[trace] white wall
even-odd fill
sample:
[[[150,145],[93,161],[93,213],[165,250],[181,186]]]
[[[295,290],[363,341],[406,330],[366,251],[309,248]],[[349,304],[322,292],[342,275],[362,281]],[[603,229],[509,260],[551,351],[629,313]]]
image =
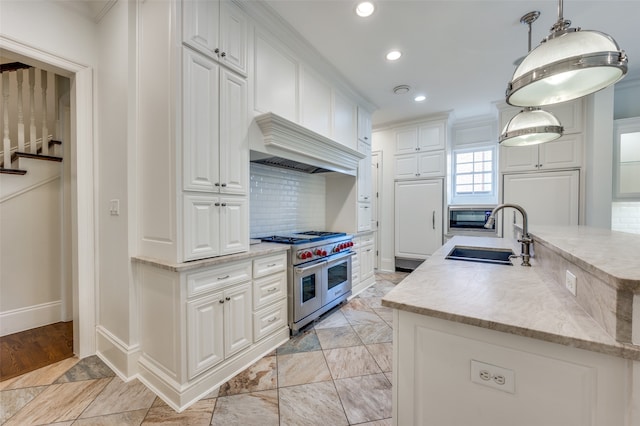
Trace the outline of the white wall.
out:
[[[325,230],[325,206],[326,184],[325,177],[320,174],[314,175],[252,163],[250,167],[250,234],[252,238],[285,233],[290,233],[294,231]]]

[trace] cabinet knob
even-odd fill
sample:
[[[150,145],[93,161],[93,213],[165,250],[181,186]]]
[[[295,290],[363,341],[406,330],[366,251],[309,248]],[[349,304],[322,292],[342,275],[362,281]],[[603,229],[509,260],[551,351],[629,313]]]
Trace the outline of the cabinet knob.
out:
[[[224,187],[228,186],[227,185],[226,183],[223,183],[219,186]]]
[[[219,301],[220,304],[223,304],[224,302],[223,298],[222,300],[221,298]]]
[[[365,135],[364,140],[368,140],[368,137],[366,136]]]
[[[219,55],[224,58],[225,56],[226,58],[226,52],[223,52]]]
[[[222,207],[227,206],[227,203],[222,203],[220,204]]]
[[[220,51],[220,49],[219,48],[215,48],[214,53],[218,54]]]
[[[221,203],[216,202],[215,204],[214,202],[214,206],[218,206],[219,208],[220,204]]]
[[[230,297],[226,297],[225,299],[226,301],[230,301]]]
[[[213,186],[219,187],[220,185],[221,184],[217,182],[213,184],[215,185]]]
[[[539,164],[538,167],[540,168],[544,165],[541,164]]]

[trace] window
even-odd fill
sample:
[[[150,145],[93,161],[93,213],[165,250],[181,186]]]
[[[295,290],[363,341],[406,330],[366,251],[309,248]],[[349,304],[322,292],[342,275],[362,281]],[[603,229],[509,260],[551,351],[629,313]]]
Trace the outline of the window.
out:
[[[614,162],[613,172],[614,190],[614,199],[624,201],[640,201],[640,119],[636,118],[622,119],[615,121]]]
[[[466,198],[471,198],[475,201],[480,198],[485,199],[489,198],[494,199],[496,186],[495,147],[483,147],[479,148],[454,150],[453,155],[453,193],[454,199],[460,200]]]

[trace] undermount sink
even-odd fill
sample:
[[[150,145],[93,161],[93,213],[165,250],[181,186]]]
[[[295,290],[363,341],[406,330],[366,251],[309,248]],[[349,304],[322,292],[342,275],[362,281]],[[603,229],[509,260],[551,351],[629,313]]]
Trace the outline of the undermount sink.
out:
[[[455,246],[445,258],[447,259],[467,261],[487,263],[507,265],[512,265],[510,257],[515,255],[511,249],[490,248],[478,247]]]

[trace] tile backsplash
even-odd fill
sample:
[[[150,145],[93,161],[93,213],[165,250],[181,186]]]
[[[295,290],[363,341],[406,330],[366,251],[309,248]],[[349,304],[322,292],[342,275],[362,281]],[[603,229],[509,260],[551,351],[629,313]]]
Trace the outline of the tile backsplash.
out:
[[[325,230],[325,206],[326,184],[324,176],[308,174],[252,163],[250,167],[250,234],[251,238],[298,231]]]
[[[640,202],[612,202],[612,230],[640,234]]]

